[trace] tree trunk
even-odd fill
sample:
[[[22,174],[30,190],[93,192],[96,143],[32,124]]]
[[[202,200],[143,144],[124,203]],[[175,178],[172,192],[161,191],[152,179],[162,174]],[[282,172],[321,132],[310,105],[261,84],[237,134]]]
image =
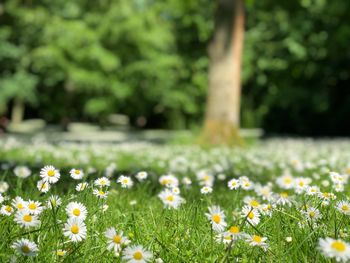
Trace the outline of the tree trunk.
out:
[[[22,122],[23,121],[24,111],[24,105],[23,100],[19,98],[15,98],[14,103],[12,107],[11,122],[14,124],[18,124]]]
[[[244,0],[218,0],[217,10],[215,20],[215,29],[213,38],[209,46],[209,56],[210,60],[209,77],[209,88],[207,102],[207,108],[204,126],[203,138],[207,143],[214,144],[221,144],[225,143],[242,144],[239,134],[240,97],[241,89],[241,62],[244,34]]]

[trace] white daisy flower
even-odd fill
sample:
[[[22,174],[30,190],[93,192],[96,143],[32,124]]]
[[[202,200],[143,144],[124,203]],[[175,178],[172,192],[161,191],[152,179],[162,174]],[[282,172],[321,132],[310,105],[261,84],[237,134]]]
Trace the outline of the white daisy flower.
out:
[[[172,208],[176,209],[184,202],[183,198],[179,195],[178,194],[174,194],[171,190],[167,189],[166,189],[161,192],[160,192],[158,196],[162,201],[164,205],[165,208]]]
[[[142,171],[138,172],[135,176],[139,181],[143,181],[147,179],[148,175],[148,173],[144,171]]]
[[[8,205],[3,205],[0,210],[0,214],[7,216],[13,215],[11,214],[14,212],[14,208],[13,210],[12,206]]]
[[[0,193],[5,193],[9,188],[9,187],[8,183],[4,181],[0,181]]]
[[[182,184],[187,185],[185,186],[190,186],[192,183],[191,179],[188,177],[184,177],[182,180]]]
[[[43,180],[41,180],[37,182],[37,189],[41,192],[45,193],[49,191],[51,186],[50,185],[47,181]]]
[[[38,251],[39,251],[38,246],[33,242],[27,239],[23,238],[22,239],[16,240],[11,247],[17,251],[20,255],[32,257],[36,256]]]
[[[255,225],[259,224],[260,220],[260,214],[258,210],[257,209],[253,209],[249,206],[244,206],[242,209],[242,216],[247,219],[248,222],[255,226]]]
[[[88,183],[84,182],[83,183],[79,183],[76,187],[76,189],[75,187],[76,191],[80,192],[84,190],[88,187]]]
[[[204,171],[199,171],[196,175],[197,179],[199,183],[199,185],[203,186],[207,186],[212,187],[214,183],[215,178],[212,174],[207,172],[208,171],[202,170]]]
[[[71,172],[69,172],[71,177],[76,180],[81,180],[83,178],[84,174],[84,172],[80,169],[76,169],[74,168],[69,171]]]
[[[322,217],[319,210],[317,208],[311,207],[307,207],[306,211],[302,211],[302,213],[307,219],[311,221],[315,221],[321,218]]]
[[[54,166],[50,165],[48,165],[41,169],[40,173],[40,177],[42,177],[44,181],[49,183],[52,184],[56,183],[59,179],[60,177],[60,173]]]
[[[250,246],[256,246],[261,247],[265,252],[268,248],[268,244],[266,243],[267,237],[262,237],[258,235],[250,235],[252,236],[248,236],[247,241],[248,242]]]
[[[21,197],[17,196],[12,200],[12,203],[11,203],[13,207],[14,207],[18,210],[24,210],[25,208],[25,202]]]
[[[344,201],[339,201],[336,205],[336,209],[340,212],[346,215],[350,215],[350,202],[343,200]]]
[[[208,194],[212,193],[213,189],[209,186],[205,186],[200,189],[201,194]]]
[[[138,245],[136,246],[132,246],[125,248],[124,252],[123,250],[123,255],[122,257],[123,261],[130,263],[145,263],[151,261],[151,260],[153,256],[151,252],[144,249],[142,246]]]
[[[126,237],[123,235],[123,231],[117,232],[114,227],[110,227],[112,228],[108,228],[105,233],[105,237],[108,239],[107,242],[107,249],[109,250],[113,250],[116,252],[121,252],[123,246],[127,246],[130,242],[130,240]]]
[[[24,166],[17,166],[16,168],[15,166],[14,173],[15,175],[20,178],[24,178],[22,179],[29,177],[31,175],[31,171],[28,167]]]
[[[284,206],[285,205],[290,207],[292,204],[292,203],[287,192],[282,192],[275,195],[275,203],[276,205],[280,205]]]
[[[257,195],[259,196],[264,200],[271,201],[273,198],[273,193],[271,189],[271,185],[266,185],[262,186],[259,184],[255,186],[254,189]]]
[[[16,212],[15,217],[14,219],[16,223],[26,228],[39,226],[38,225],[40,224],[40,220],[39,220],[37,215],[33,215],[29,212],[26,210],[20,210]]]
[[[309,186],[308,188],[307,186],[306,193],[306,194],[311,196],[318,195],[320,191],[320,189],[316,186]]]
[[[80,219],[76,217],[72,217],[68,219],[64,226],[63,232],[64,230],[64,236],[68,237],[71,241],[75,242],[79,242],[86,238],[86,233],[87,231],[86,226],[82,219]]]
[[[94,182],[95,185],[101,187],[108,186],[109,188],[110,184],[110,180],[106,177],[103,177],[96,179]]]
[[[41,212],[42,212],[44,208],[42,207],[40,202],[36,201],[28,200],[30,201],[25,202],[25,208],[30,214],[37,215],[41,214]]]
[[[101,199],[106,199],[108,195],[109,192],[108,191],[104,191],[101,189],[93,189],[93,194],[97,197]]]
[[[347,243],[339,239],[337,240],[327,237],[323,239],[319,239],[319,248],[324,256],[330,258],[334,258],[339,262],[348,262],[350,259],[350,244]]]
[[[294,187],[295,179],[288,173],[290,172],[286,172],[286,173],[279,177],[278,177],[276,181],[277,185],[283,189],[290,189]]]
[[[239,176],[239,183],[242,189],[248,191],[248,190],[252,190],[254,188],[254,184],[253,183],[249,178],[245,176],[241,176],[240,178]]]
[[[227,224],[225,221],[225,215],[224,213],[219,206],[210,206],[212,207],[208,207],[209,213],[207,213],[205,214],[210,221],[213,230],[217,232],[223,232],[225,229],[227,225]]]
[[[88,212],[87,211],[86,207],[81,203],[77,202],[70,202],[67,206],[65,210],[67,215],[71,218],[77,218],[83,220],[85,220],[86,217]]]
[[[162,175],[159,179],[160,184],[167,187],[171,188],[176,187],[178,187],[179,183],[178,179],[174,176],[170,174],[168,175]]]
[[[240,183],[239,180],[235,179],[230,179],[232,180],[228,181],[228,186],[230,190],[235,190],[239,188],[240,187]]]
[[[51,195],[47,201],[47,207],[51,209],[58,207],[62,204],[61,198],[56,195]]]
[[[133,186],[133,182],[130,177],[122,175],[118,178],[117,182],[121,184],[122,188],[131,188]]]
[[[260,202],[257,199],[250,196],[246,196],[245,198],[244,196],[243,202],[247,205],[254,209],[258,209],[259,210],[261,206]]]

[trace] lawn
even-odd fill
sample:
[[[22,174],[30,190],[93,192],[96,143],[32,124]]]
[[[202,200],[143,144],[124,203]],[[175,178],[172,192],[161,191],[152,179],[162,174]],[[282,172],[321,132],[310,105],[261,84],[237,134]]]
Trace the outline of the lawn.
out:
[[[350,213],[348,177],[350,173],[350,140],[308,140],[272,139],[258,142],[245,148],[204,148],[188,145],[158,145],[146,143],[94,144],[51,144],[37,138],[31,142],[23,142],[13,139],[0,140],[0,201],[1,205],[0,224],[0,262],[208,262],[317,262],[350,261],[349,231]]]

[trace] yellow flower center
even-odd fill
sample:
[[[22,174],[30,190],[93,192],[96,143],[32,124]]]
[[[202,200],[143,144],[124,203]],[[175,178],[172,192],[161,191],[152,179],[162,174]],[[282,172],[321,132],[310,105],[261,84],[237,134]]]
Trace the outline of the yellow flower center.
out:
[[[175,198],[171,195],[170,195],[166,197],[166,200],[172,202],[174,199]]]
[[[220,215],[216,214],[212,216],[212,220],[217,224],[220,223],[221,219]]]
[[[37,207],[38,206],[34,203],[30,203],[28,207],[30,208],[28,209],[35,210]]]
[[[349,209],[348,205],[344,205],[340,208],[344,211],[348,211]]]
[[[285,178],[284,181],[285,184],[291,184],[292,183],[292,179],[290,178]]]
[[[136,251],[133,255],[133,258],[136,260],[141,260],[143,257],[142,253],[140,251]]]
[[[11,211],[12,213],[12,208],[10,206],[6,206],[5,209],[6,211],[10,213]]]
[[[77,175],[79,175],[81,173],[80,170],[76,170],[73,172]]]
[[[231,182],[231,184],[232,186],[236,186],[238,184],[236,183],[238,182],[235,181]]]
[[[24,207],[22,203],[18,203],[17,206],[17,208],[21,210],[21,209],[25,208]]]
[[[53,170],[49,170],[47,173],[47,174],[49,177],[53,177],[55,175],[55,171]]]
[[[99,193],[100,195],[104,195],[105,194],[104,191],[100,190]]]
[[[262,241],[262,237],[261,237],[257,235],[253,235],[252,240],[253,238],[253,241],[257,243],[261,243]]]
[[[30,248],[26,245],[24,245],[21,247],[21,251],[26,254],[28,254],[30,252]]]
[[[309,212],[309,216],[312,218],[314,218],[316,214],[314,213],[316,212],[313,211]]]
[[[235,226],[231,226],[229,230],[230,233],[235,234],[239,233],[240,231],[239,227]]]
[[[335,250],[339,252],[344,252],[346,249],[346,247],[344,243],[340,241],[334,241],[331,245],[331,247]]]
[[[254,217],[254,213],[253,212],[249,212],[248,214],[248,218],[251,219],[255,218]]]
[[[71,232],[74,234],[78,234],[79,232],[79,227],[77,225],[73,225],[71,228]]]
[[[106,184],[105,180],[101,180],[100,183],[101,185],[105,185]]]
[[[28,214],[23,216],[23,220],[26,222],[31,222],[32,220],[32,216]]]
[[[326,199],[327,198],[329,197],[329,193],[325,192],[324,191],[323,195]]]
[[[303,181],[300,181],[299,184],[299,186],[303,187],[305,184]]]
[[[128,179],[123,179],[122,182],[123,184],[127,184],[128,183]]]
[[[117,244],[120,244],[121,242],[121,236],[117,235],[115,235],[113,239],[113,242]]]
[[[206,174],[203,178],[204,181],[208,181],[210,178],[211,177],[207,175]]]
[[[255,200],[252,200],[250,203],[251,206],[254,207],[258,207],[259,206],[259,202]]]
[[[73,211],[73,215],[78,216],[79,216],[81,212],[80,211],[78,208],[75,208]]]
[[[280,192],[280,196],[283,198],[287,198],[288,197],[288,193],[286,192],[282,192],[281,194]]]

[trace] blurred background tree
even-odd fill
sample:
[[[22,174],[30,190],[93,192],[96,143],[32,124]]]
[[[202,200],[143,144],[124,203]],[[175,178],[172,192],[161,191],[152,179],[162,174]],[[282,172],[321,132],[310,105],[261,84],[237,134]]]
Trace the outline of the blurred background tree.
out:
[[[93,121],[105,126],[111,113],[119,113],[128,115],[133,126],[151,128],[191,128],[199,126],[203,120],[208,82],[207,72],[209,63],[207,50],[214,28],[214,0],[121,0],[117,1],[101,0],[50,1],[6,0],[0,7],[0,111],[17,121],[23,118],[42,118],[51,123],[74,121]],[[350,65],[350,27],[347,15],[350,10],[350,2],[341,0],[254,1],[246,0],[246,26],[243,61],[241,127],[263,127],[268,133],[293,133],[309,135],[349,135],[350,123],[345,121],[350,109],[349,71]]]

